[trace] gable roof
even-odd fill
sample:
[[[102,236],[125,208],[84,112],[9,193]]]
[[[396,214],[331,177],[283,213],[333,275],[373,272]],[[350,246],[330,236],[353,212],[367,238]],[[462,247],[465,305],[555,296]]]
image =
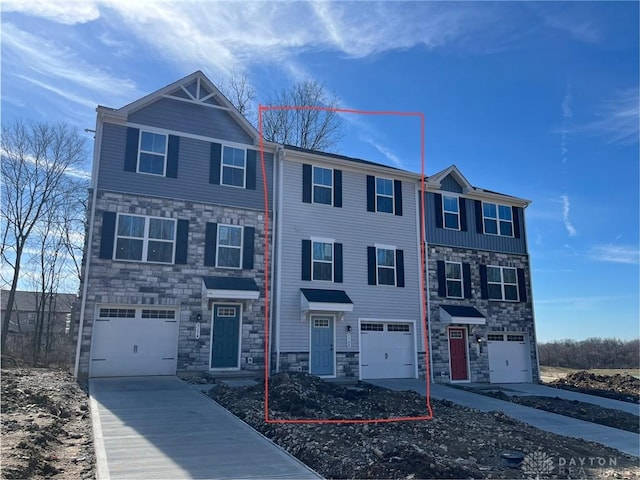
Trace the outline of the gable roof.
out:
[[[259,138],[259,133],[254,127],[235,107],[226,97],[208,78],[202,71],[198,70],[164,87],[118,109],[114,109],[102,106],[98,106],[98,110],[109,115],[126,119],[128,115],[145,107],[161,98],[169,98],[180,101],[190,102],[196,104],[227,111],[232,117],[256,142]]]
[[[41,298],[41,293],[32,291],[16,291],[15,294],[14,307],[14,311],[23,312],[34,312],[37,308],[37,304]],[[56,293],[56,309],[58,313],[70,313],[73,305],[77,298],[76,294]],[[8,290],[0,290],[0,298],[1,310],[5,311],[10,291]]]
[[[445,169],[429,177],[429,183],[437,184],[438,188],[439,188],[443,180],[450,174],[463,189],[463,193],[474,188],[466,178],[460,171],[457,166],[454,164]]]

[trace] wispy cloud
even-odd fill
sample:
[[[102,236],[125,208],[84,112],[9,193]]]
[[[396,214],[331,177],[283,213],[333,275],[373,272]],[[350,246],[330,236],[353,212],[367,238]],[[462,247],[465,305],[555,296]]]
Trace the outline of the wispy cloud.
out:
[[[562,109],[563,123],[561,137],[561,155],[562,163],[566,163],[568,160],[568,152],[569,154],[567,137],[568,135],[568,123],[572,116],[572,112],[571,108],[572,98],[571,87],[568,83],[566,87],[566,92],[561,105]]]
[[[636,265],[640,264],[640,251],[637,245],[632,246],[626,245],[617,245],[610,244],[606,245],[598,245],[593,247],[590,252],[589,257],[595,260],[600,261]]]
[[[540,298],[535,300],[536,305],[552,305],[552,306],[577,308],[581,309],[586,308],[590,308],[596,305],[604,303],[618,302],[627,297],[619,296],[611,296],[604,295],[600,296],[574,296],[550,298]]]
[[[617,92],[601,105],[597,111],[597,119],[583,127],[585,130],[593,131],[606,138],[612,144],[630,145],[637,144],[639,139],[640,97],[640,89],[636,87]]]
[[[4,0],[2,3],[2,12],[17,12],[34,16],[41,17],[60,23],[69,25],[85,23],[99,18],[100,14],[97,4],[90,1],[73,1],[69,2],[47,1],[20,1]]]
[[[362,140],[372,146],[389,160],[394,167],[400,168],[404,168],[401,160],[393,151],[381,144],[368,137],[361,137],[361,141]]]
[[[562,204],[562,217],[565,228],[569,236],[573,237],[577,235],[577,232],[575,228],[572,224],[569,218],[570,210],[570,202],[569,197],[565,194],[560,196]]]

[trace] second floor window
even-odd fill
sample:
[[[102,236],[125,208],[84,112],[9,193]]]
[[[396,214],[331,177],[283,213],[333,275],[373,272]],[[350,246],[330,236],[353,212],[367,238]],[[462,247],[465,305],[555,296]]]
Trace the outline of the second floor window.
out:
[[[484,233],[496,235],[513,237],[513,227],[512,208],[508,206],[483,202],[483,219]]]
[[[239,226],[223,225],[218,225],[217,253],[216,255],[218,267],[235,268],[241,268],[242,256],[242,236],[243,228]]]
[[[122,214],[118,216],[115,247],[115,258],[121,260],[139,261],[165,263],[173,263],[175,244],[176,220]]]
[[[516,268],[508,267],[487,266],[487,287],[489,300],[495,300],[518,301],[518,287],[517,272]]]
[[[140,141],[138,165],[138,172],[164,176],[165,174],[167,146],[167,135],[143,131],[140,133]]]
[[[312,241],[312,280],[333,281],[333,244],[319,241]]]
[[[235,147],[223,146],[221,184],[225,185],[245,188],[246,151],[244,149],[234,148]]]
[[[453,196],[449,196],[443,195],[442,199],[443,201],[443,208],[444,228],[451,229],[460,230],[460,224],[459,220],[460,215],[459,206],[459,201],[458,197]]]
[[[376,177],[376,210],[380,212],[393,213],[393,190],[394,192],[393,180]]]
[[[330,205],[332,204],[333,191],[333,171],[330,169],[319,167],[313,167],[313,202]]]
[[[463,296],[462,264],[458,262],[445,262],[446,288],[446,296],[453,298],[462,298]]]
[[[395,286],[396,282],[395,261],[396,252],[395,249],[380,248],[378,247],[376,251],[377,269],[377,283],[379,284]]]

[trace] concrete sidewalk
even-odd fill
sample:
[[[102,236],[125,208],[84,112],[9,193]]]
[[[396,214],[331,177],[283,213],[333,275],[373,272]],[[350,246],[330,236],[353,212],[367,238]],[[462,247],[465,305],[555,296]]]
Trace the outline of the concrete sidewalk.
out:
[[[491,387],[499,387],[506,395],[533,396],[558,397],[563,399],[588,403],[611,409],[622,411],[636,415],[640,415],[640,405],[597,396],[580,393],[544,385],[536,384],[492,384]],[[479,384],[468,384],[472,387]]]
[[[640,435],[630,432],[575,419],[524,406],[440,384],[430,384],[431,398],[450,401],[463,406],[484,411],[500,411],[513,418],[540,429],[562,435],[586,440],[602,444],[634,456],[640,456]],[[398,391],[410,390],[426,395],[426,382],[421,379],[383,379],[381,380],[367,380],[368,383]]]
[[[91,379],[89,383],[91,412],[93,425],[98,479],[193,479],[197,478],[216,479],[260,479],[271,478],[311,479],[322,478],[309,468],[248,426],[198,390],[175,377],[131,377],[121,378]]]

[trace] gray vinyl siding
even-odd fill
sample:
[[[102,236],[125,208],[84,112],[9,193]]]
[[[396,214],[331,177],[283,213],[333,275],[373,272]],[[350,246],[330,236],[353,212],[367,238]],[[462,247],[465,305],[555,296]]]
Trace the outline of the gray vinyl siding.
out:
[[[423,351],[421,327],[419,269],[420,260],[417,245],[416,220],[416,191],[414,182],[406,180],[402,182],[403,216],[384,213],[367,212],[366,170],[358,173],[342,169],[342,208],[327,205],[302,203],[302,163],[285,161],[283,178],[284,191],[282,219],[282,256],[280,260],[282,280],[280,311],[280,352],[309,351],[309,320],[301,321],[300,288],[336,289],[346,291],[354,304],[353,312],[345,313],[344,320],[336,323],[336,351],[359,351],[358,319],[395,320],[415,320],[418,351]],[[312,237],[329,238],[343,244],[343,283],[301,280],[302,240]],[[376,244],[393,245],[404,251],[405,287],[368,284],[367,247]],[[346,326],[352,326],[352,348],[346,348]]]
[[[230,115],[227,111],[217,108],[208,107],[188,102],[166,98],[162,98],[128,116],[128,121],[134,123],[181,132],[235,142],[249,144],[254,144],[254,140]]]
[[[111,191],[178,199],[205,203],[256,209],[264,209],[263,179],[259,152],[257,156],[256,175],[256,190],[209,184],[210,155],[210,142],[184,137],[180,137],[180,142],[177,179],[124,171],[124,164],[127,127],[105,123],[103,130],[98,188]],[[273,169],[273,154],[265,152],[265,167],[267,174],[268,197],[271,209]]]
[[[428,191],[426,195],[426,210],[427,214],[425,220],[426,236],[428,244],[459,247],[498,252],[522,254],[527,254],[524,212],[520,216],[520,238],[508,237],[477,233],[474,203],[472,199],[465,199],[466,205],[467,231],[460,231],[441,228],[437,228],[434,214],[435,194]]]
[[[447,191],[459,193],[462,193],[463,190],[459,183],[450,175],[448,175],[441,181],[441,189]]]

